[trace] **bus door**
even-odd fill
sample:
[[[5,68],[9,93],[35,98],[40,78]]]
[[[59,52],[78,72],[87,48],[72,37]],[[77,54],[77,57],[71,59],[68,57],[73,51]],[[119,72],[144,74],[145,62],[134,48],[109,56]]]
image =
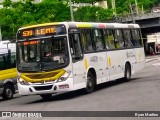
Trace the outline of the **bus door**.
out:
[[[77,29],[71,29],[69,35],[70,48],[72,57],[72,70],[74,81],[73,80],[74,88],[74,89],[78,89],[83,88],[86,86],[85,81],[85,68],[84,64],[83,57],[82,49],[80,41],[80,33],[77,32]]]

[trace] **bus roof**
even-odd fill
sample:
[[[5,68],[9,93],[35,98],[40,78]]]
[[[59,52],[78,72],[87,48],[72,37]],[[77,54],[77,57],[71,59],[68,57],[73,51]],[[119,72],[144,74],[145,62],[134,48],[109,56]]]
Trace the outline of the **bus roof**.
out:
[[[138,24],[134,24],[118,23],[104,23],[88,22],[51,22],[53,23],[48,23],[33,25],[25,27],[20,28],[19,30],[27,29],[32,28],[44,26],[55,25],[64,24],[69,26],[69,28],[140,28]]]
[[[16,52],[16,44],[14,43],[9,43],[7,44],[0,44],[0,53],[2,53],[2,52],[7,50],[7,52],[10,48],[11,52]]]
[[[10,43],[10,41],[8,40],[4,40],[6,41],[0,41],[0,45],[2,45]]]
[[[11,53],[15,53],[16,51],[9,49],[4,48],[0,48],[0,55],[3,54],[9,53],[8,52],[8,50],[11,50]]]
[[[4,54],[8,53],[8,49],[0,49],[0,54]]]

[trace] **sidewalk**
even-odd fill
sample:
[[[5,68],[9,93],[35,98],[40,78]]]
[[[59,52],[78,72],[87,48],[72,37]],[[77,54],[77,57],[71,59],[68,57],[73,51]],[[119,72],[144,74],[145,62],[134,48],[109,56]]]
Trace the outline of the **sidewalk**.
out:
[[[146,56],[146,62],[150,62],[156,60],[158,60],[160,57],[160,55],[148,55],[150,56]]]

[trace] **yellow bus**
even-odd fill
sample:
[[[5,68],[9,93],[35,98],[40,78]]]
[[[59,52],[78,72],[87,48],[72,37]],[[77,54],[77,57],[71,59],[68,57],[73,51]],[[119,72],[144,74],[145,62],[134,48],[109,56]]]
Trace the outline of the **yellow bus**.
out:
[[[41,24],[24,27],[19,29],[17,33],[17,38],[16,42],[17,50],[16,52],[17,56],[17,69],[19,73],[18,76],[18,90],[21,95],[34,95],[32,94],[40,95],[44,99],[49,99],[53,94],[57,94],[80,89],[85,88],[86,92],[89,93],[93,92],[96,85],[113,80],[120,78],[124,78],[126,81],[130,81],[131,75],[140,70],[145,66],[145,58],[143,44],[142,42],[140,28],[138,24],[105,23],[77,22],[54,22],[52,23]]]
[[[2,49],[1,47],[3,46],[0,46],[0,94],[5,100],[12,99],[14,94],[16,93],[17,89],[17,78],[16,61],[16,51],[11,49],[4,48],[4,45]]]

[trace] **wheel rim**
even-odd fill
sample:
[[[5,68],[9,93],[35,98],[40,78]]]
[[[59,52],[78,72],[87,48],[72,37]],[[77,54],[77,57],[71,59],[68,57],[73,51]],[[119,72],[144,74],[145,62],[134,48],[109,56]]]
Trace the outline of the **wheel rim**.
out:
[[[126,74],[127,79],[130,79],[130,71],[131,70],[127,69]]]
[[[12,90],[10,89],[6,89],[6,94],[8,97],[9,99],[12,95]]]
[[[87,88],[92,88],[93,86],[93,82],[91,81],[93,81],[91,77],[88,76],[87,81]]]

